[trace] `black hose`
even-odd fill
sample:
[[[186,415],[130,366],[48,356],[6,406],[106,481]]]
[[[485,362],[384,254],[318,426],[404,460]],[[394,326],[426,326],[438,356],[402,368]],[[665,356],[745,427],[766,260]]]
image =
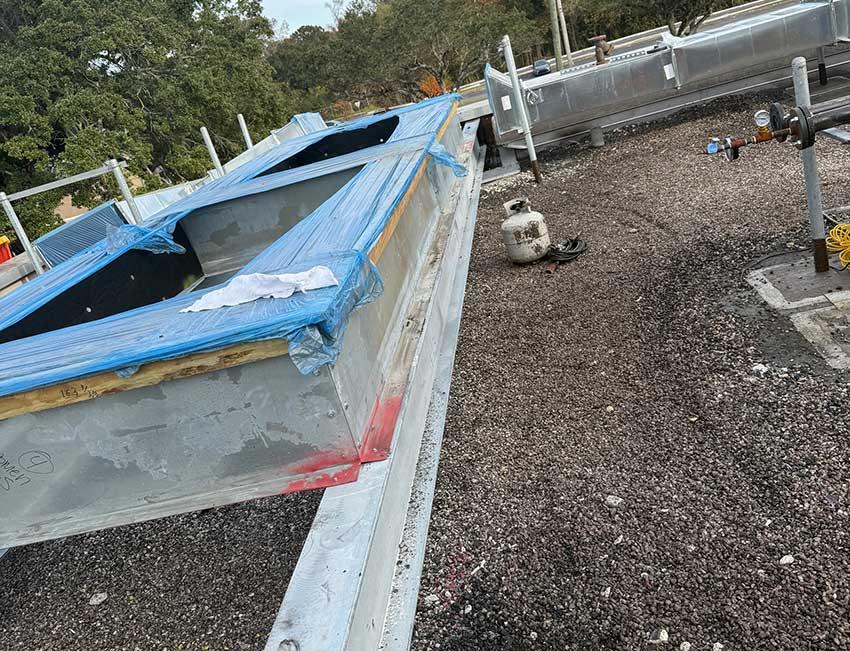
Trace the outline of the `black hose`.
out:
[[[550,245],[549,251],[547,255],[547,259],[555,262],[564,263],[572,261],[587,251],[587,245],[582,239],[574,238],[558,244]]]

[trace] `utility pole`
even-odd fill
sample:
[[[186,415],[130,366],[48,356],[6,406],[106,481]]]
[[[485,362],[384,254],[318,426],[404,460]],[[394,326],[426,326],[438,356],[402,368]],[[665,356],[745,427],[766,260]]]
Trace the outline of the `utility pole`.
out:
[[[555,53],[556,67],[558,71],[563,70],[564,66],[560,34],[560,29],[558,19],[558,14],[556,0],[549,0],[550,15],[551,21],[551,31],[553,38],[554,49]]]
[[[563,38],[563,42],[568,66],[571,67],[574,65],[572,56],[572,52],[569,34],[568,32],[564,13],[562,0],[556,0],[559,20]]]

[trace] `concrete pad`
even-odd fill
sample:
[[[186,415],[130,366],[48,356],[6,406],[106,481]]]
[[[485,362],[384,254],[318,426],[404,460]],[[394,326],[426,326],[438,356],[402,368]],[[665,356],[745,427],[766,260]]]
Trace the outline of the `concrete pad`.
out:
[[[837,307],[823,308],[791,315],[791,320],[797,329],[818,351],[832,368],[839,370],[845,370],[850,369],[850,303],[847,303],[848,307],[844,309]]]
[[[779,310],[796,310],[813,306],[830,304],[829,296],[850,288],[850,275],[833,266],[827,273],[815,273],[811,254],[807,252],[797,260],[754,271],[747,275],[747,280],[769,305]]]
[[[791,321],[799,332],[805,337],[832,368],[840,370],[850,369],[850,288],[850,272],[842,272],[833,266],[828,272],[820,274],[815,273],[811,254],[807,252],[800,259],[751,272],[746,279],[770,306],[778,310],[789,312]]]

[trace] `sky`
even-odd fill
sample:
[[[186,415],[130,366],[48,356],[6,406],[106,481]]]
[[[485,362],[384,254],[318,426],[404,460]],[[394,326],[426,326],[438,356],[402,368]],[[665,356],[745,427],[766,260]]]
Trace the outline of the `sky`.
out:
[[[274,19],[279,25],[283,20],[287,23],[291,32],[306,24],[315,24],[323,26],[329,25],[332,21],[331,13],[325,4],[326,0],[262,0],[265,15],[269,18]]]

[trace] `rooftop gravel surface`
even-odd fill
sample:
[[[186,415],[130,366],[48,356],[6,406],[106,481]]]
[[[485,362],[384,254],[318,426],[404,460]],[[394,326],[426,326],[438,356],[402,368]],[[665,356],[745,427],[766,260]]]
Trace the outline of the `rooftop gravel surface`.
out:
[[[529,173],[484,187],[477,228],[413,644],[415,651],[493,649],[746,651],[850,648],[850,435],[847,375],[831,371],[783,316],[773,313],[741,279],[743,268],[765,254],[808,246],[804,188],[799,154],[792,146],[773,143],[746,149],[736,164],[702,154],[710,136],[753,133],[752,113],[770,99],[733,97],[656,124],[613,134],[604,150],[571,145],[540,154],[545,182],[535,187]],[[588,254],[555,270],[543,263],[517,267],[507,261],[499,236],[504,202],[525,194],[546,219],[554,241],[579,235],[590,244]],[[850,205],[850,152],[827,140],[818,149],[826,206]]]

